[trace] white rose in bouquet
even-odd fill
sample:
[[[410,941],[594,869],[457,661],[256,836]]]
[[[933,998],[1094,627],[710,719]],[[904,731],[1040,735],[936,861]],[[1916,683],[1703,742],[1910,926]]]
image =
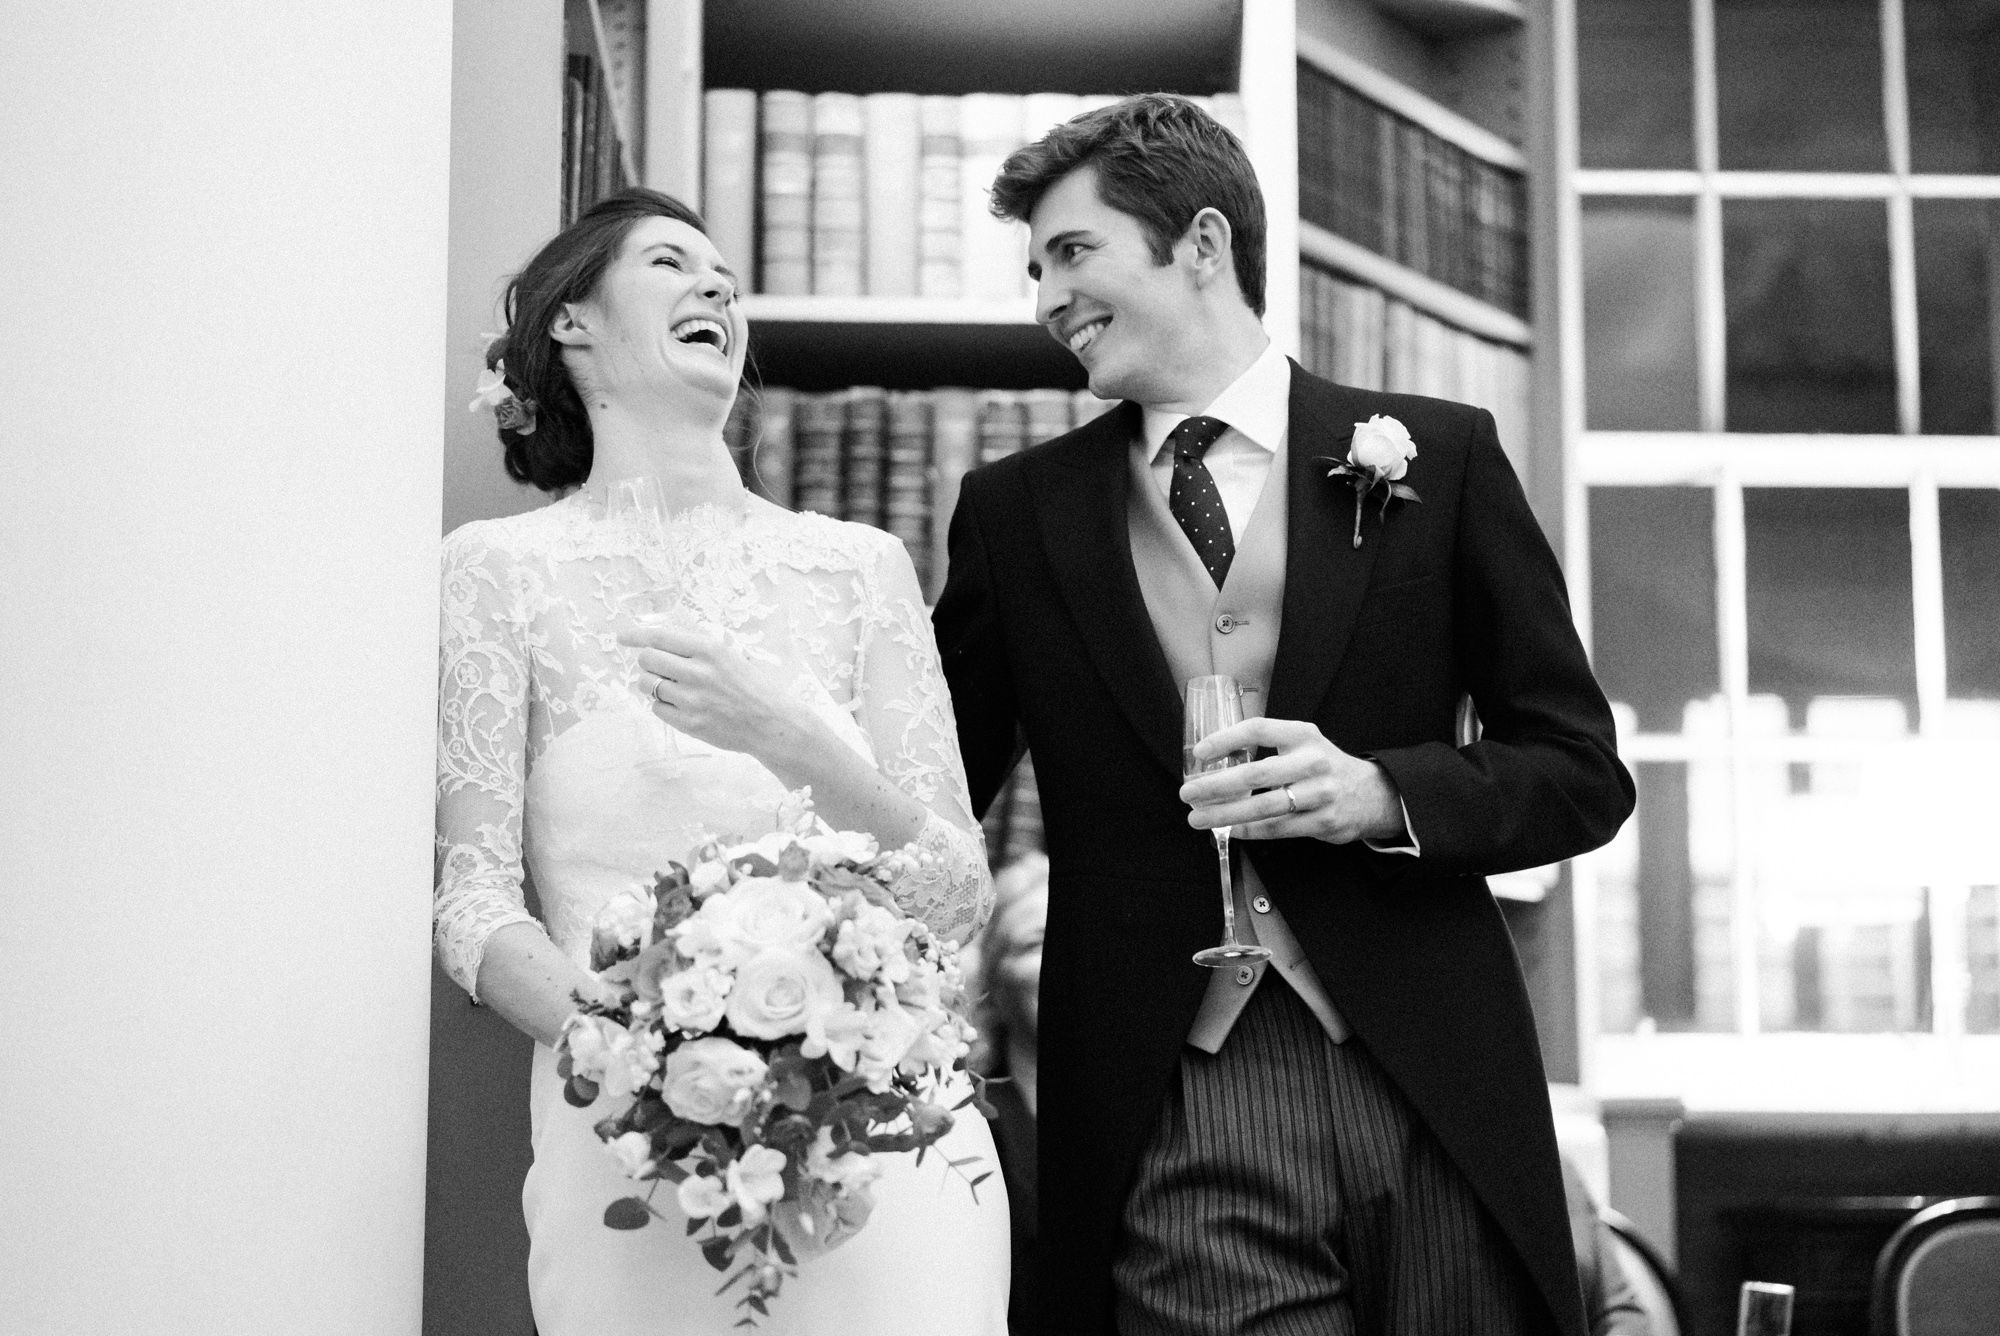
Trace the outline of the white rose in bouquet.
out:
[[[687,1032],[704,1033],[714,1029],[723,1020],[726,999],[732,985],[731,976],[725,971],[696,964],[664,977],[659,982],[661,1015],[667,1025]]]
[[[837,1007],[844,1001],[838,976],[818,950],[773,948],[759,952],[739,967],[724,1011],[729,1024],[740,1034],[765,1040],[806,1033],[813,1018]]]
[[[710,1037],[686,1042],[667,1056],[662,1084],[662,1098],[671,1112],[697,1123],[716,1125],[730,1124],[742,1115],[768,1071],[764,1059],[726,1038]]]
[[[747,877],[738,882],[724,900],[709,902],[726,905],[730,929],[748,954],[770,949],[814,950],[833,921],[833,908],[825,896],[803,883],[762,877]]]

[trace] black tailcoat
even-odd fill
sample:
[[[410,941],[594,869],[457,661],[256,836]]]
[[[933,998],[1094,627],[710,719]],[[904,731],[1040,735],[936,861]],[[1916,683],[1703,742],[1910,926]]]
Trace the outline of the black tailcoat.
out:
[[[1289,509],[1283,620],[1266,710],[1271,717],[1309,720],[1344,751],[1375,758],[1395,781],[1423,850],[1416,858],[1306,839],[1242,842],[1337,1007],[1452,1157],[1517,1250],[1564,1336],[1582,1336],[1582,1319],[1543,1066],[1516,954],[1482,876],[1556,862],[1606,843],[1632,808],[1633,784],[1616,756],[1612,720],[1574,629],[1561,572],[1482,409],[1338,386],[1293,367],[1287,477]],[[1025,743],[1034,755],[1052,874],[1040,1007],[1039,1231],[1050,1332],[1112,1332],[1110,1264],[1121,1206],[1209,977],[1189,956],[1218,938],[1220,917],[1212,849],[1180,800],[1180,700],[1138,587],[1127,532],[1128,451],[1139,433],[1140,410],[1129,403],[1062,437],[969,473],[952,522],[948,582],[935,618],[976,809],[984,811]],[[1354,548],[1355,495],[1321,461],[1345,456],[1354,425],[1380,413],[1403,421],[1420,451],[1406,475],[1422,503],[1370,501]],[[1455,746],[1461,697],[1471,696],[1484,730],[1478,742]]]

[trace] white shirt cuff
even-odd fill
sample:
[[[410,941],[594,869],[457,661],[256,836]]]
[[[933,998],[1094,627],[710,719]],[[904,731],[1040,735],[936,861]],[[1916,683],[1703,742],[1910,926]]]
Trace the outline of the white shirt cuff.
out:
[[[1403,840],[1364,840],[1365,845],[1375,852],[1398,854],[1410,856],[1421,856],[1420,842],[1410,822],[1407,807],[1399,795],[1398,801],[1407,838]]]

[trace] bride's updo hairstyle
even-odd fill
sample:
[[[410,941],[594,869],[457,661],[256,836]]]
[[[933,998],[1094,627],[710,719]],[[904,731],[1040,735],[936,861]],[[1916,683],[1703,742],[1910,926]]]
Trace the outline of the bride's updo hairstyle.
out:
[[[670,195],[644,188],[630,188],[599,201],[544,246],[509,283],[504,303],[508,330],[489,346],[485,360],[489,370],[502,363],[507,387],[526,411],[512,416],[525,430],[503,425],[499,429],[507,475],[548,492],[583,484],[592,468],[593,444],[589,418],[561,357],[561,348],[548,331],[566,304],[589,299],[634,224],[652,215],[673,219],[705,232],[705,224],[696,212]]]

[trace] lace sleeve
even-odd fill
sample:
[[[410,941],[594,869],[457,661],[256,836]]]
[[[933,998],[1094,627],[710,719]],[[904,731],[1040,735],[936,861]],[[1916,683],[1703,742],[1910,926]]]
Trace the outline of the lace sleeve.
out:
[[[521,853],[521,815],[526,762],[528,674],[521,619],[511,615],[506,560],[468,528],[455,531],[446,541],[441,600],[440,681],[436,799],[436,873],[433,909],[435,947],[441,964],[452,979],[476,998],[477,975],[487,939],[500,927],[515,922],[537,922],[525,909]]]
[[[915,843],[927,869],[896,889],[904,908],[943,935],[963,940],[979,930],[992,909],[993,893],[981,829],[972,814],[951,706],[931,625],[911,562],[900,543],[889,539],[865,580],[859,663],[855,681],[857,719],[869,734],[884,775],[930,810]]]

